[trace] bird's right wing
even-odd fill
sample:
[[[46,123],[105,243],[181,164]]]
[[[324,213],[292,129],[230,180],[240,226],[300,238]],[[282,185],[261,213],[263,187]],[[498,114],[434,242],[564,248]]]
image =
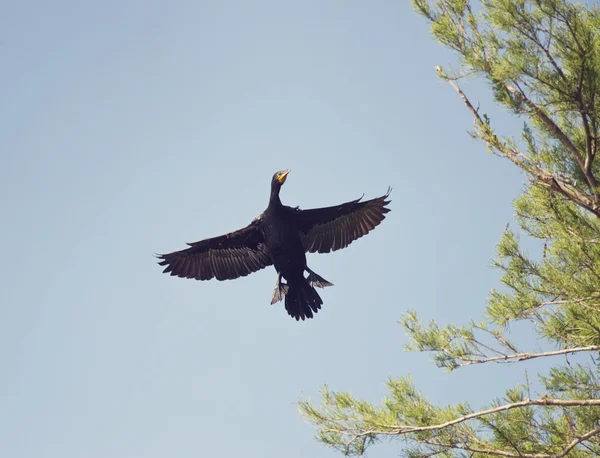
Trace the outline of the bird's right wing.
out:
[[[188,244],[191,248],[166,254],[158,255],[159,265],[166,266],[163,272],[175,276],[200,280],[208,280],[216,277],[217,280],[225,280],[238,278],[259,270],[272,264],[270,255],[257,221],[253,221],[250,225],[242,229],[217,237]]]
[[[336,206],[296,211],[296,223],[306,251],[313,252],[326,253],[347,247],[353,241],[368,233],[381,223],[390,209],[385,207],[390,203],[388,199],[391,189],[386,194],[380,197],[363,202],[359,199]]]

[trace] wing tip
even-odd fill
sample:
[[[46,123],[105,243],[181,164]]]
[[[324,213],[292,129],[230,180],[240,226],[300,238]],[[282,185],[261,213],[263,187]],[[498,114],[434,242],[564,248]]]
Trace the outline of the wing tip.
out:
[[[377,198],[371,199],[374,200],[383,200],[384,205],[390,204],[391,200],[386,200],[390,195],[393,189],[390,185],[388,188],[385,194]],[[365,195],[364,192],[361,197],[351,202],[353,203],[357,203],[361,202]]]
[[[390,195],[393,189],[391,186],[388,186],[388,188],[386,192],[383,196],[381,196],[383,206],[385,207],[385,206],[390,204],[392,200],[387,198],[390,196]],[[391,209],[384,208],[386,211],[387,212],[391,211]]]

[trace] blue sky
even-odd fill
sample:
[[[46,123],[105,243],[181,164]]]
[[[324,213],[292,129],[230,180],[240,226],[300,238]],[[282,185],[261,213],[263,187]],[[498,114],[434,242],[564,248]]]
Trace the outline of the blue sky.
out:
[[[477,407],[522,376],[523,367],[470,368],[449,374],[436,369],[427,355],[403,352],[407,337],[397,321],[407,309],[417,309],[425,319],[458,323],[481,318],[489,288],[498,285],[499,273],[489,268],[499,236],[512,216],[511,202],[523,188],[524,177],[508,163],[487,154],[466,133],[473,123],[456,94],[436,78],[433,66],[452,62],[452,55],[433,40],[426,24],[404,1],[204,2],[108,1],[4,2],[0,19],[1,84],[4,89],[0,111],[0,194],[4,261],[0,267],[0,362],[0,449],[7,458],[158,457],[170,456],[330,457],[339,455],[314,441],[312,429],[298,416],[296,402],[305,396],[317,401],[320,385],[351,391],[374,402],[384,395],[387,377],[410,374],[432,401],[446,403],[467,400]],[[152,254],[182,249],[185,243],[244,227],[267,206],[271,175],[284,167],[293,169],[282,191],[283,203],[304,208],[337,204],[364,195],[376,198],[393,185],[391,214],[374,232],[334,255],[309,255],[309,266],[336,285],[321,292],[325,304],[314,320],[299,323],[289,318],[281,304],[269,306],[276,275],[272,268],[232,282],[199,282],[163,276]],[[466,87],[505,132],[516,134],[521,123],[492,108],[485,85],[471,82]],[[372,449],[372,458],[397,453],[399,443]]]

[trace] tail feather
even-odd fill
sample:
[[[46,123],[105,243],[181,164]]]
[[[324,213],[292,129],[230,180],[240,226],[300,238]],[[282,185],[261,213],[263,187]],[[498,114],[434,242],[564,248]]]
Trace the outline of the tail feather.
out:
[[[290,285],[285,298],[285,307],[288,314],[297,320],[304,320],[308,318],[313,318],[313,314],[317,313],[323,303],[323,302],[315,288],[310,285],[306,280],[300,284]]]

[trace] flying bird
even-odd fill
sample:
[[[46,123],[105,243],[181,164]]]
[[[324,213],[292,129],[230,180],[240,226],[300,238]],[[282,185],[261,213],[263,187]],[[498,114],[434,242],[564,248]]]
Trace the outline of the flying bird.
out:
[[[242,277],[271,265],[275,267],[278,274],[277,282],[273,293],[271,305],[285,298],[285,307],[288,314],[297,320],[312,318],[324,303],[314,287],[322,288],[333,285],[310,269],[307,264],[306,253],[326,253],[347,247],[350,243],[368,233],[381,223],[390,209],[385,207],[392,201],[388,200],[391,188],[384,196],[362,202],[362,198],[335,206],[304,210],[283,205],[279,197],[280,191],[289,173],[290,169],[275,173],[272,179],[269,203],[265,211],[244,228],[221,236],[187,244],[190,248],[158,256],[160,266],[166,266],[163,272],[175,276],[200,280],[227,280]]]

